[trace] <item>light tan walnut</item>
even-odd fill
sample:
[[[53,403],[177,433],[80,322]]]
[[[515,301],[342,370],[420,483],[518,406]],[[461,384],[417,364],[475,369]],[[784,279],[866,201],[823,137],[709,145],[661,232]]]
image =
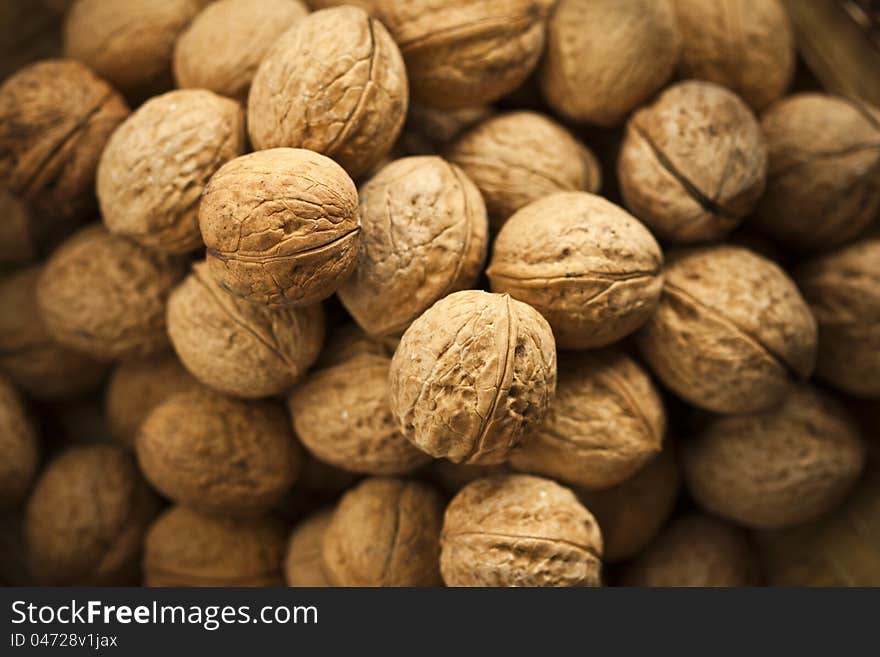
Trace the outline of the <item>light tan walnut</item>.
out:
[[[290,536],[285,557],[284,568],[286,584],[290,587],[328,587],[332,585],[326,575],[322,554],[322,547],[324,535],[333,517],[332,509],[316,512],[302,521],[295,527]]]

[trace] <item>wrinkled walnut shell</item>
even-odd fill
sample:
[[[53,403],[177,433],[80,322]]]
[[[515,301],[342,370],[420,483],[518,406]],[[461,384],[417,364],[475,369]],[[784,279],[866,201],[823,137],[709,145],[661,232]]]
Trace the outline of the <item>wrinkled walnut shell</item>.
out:
[[[327,587],[331,586],[323,565],[322,548],[324,535],[333,517],[333,513],[330,509],[313,514],[298,524],[291,533],[287,548],[284,564],[285,582],[290,587]]]
[[[37,472],[39,457],[39,448],[37,434],[18,394],[11,384],[4,378],[0,376],[0,451],[4,455],[0,465],[0,511],[16,507],[25,499]]]

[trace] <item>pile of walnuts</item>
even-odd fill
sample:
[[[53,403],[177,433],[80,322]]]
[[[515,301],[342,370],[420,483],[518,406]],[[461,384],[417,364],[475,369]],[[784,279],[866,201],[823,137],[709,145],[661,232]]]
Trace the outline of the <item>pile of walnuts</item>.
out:
[[[697,586],[880,584],[880,470],[874,463],[880,413],[880,109],[803,84],[790,94],[796,64],[791,27],[779,0],[310,0],[78,0],[67,3],[61,55],[15,71],[0,87],[0,444],[0,580],[12,584],[225,586]]]

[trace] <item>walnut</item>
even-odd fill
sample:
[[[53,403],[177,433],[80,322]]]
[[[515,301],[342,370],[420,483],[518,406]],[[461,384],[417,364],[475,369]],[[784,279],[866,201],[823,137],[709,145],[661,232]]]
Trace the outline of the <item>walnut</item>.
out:
[[[107,445],[68,448],[46,467],[36,484],[26,507],[25,535],[32,574],[41,585],[61,586],[131,585],[136,584],[143,537],[149,524],[159,508],[159,501],[143,480],[133,459],[120,448]]]
[[[602,544],[600,531],[591,513],[579,503],[572,492],[551,481],[528,475],[507,475],[476,480],[461,490],[447,507],[442,528],[440,566],[444,582],[449,586],[599,586]]]
[[[352,322],[346,322],[335,327],[329,335],[316,364],[316,368],[327,368],[344,363],[359,355],[370,355],[392,357],[400,339],[394,337],[374,338],[367,335],[362,329]]]
[[[369,478],[342,496],[324,535],[322,553],[327,577],[335,586],[368,587],[435,586],[441,583],[438,567],[439,541],[443,509],[442,499],[434,489],[423,483],[389,478]]]
[[[173,64],[174,76],[180,88],[201,88],[245,102],[253,78],[262,59],[283,33],[309,13],[300,0],[221,0],[206,7],[180,36],[175,45]]]
[[[4,217],[0,223],[0,265],[21,265],[32,261],[37,257],[40,246],[39,240],[32,216],[27,203],[13,195],[8,189],[0,186],[0,216]]]
[[[496,239],[488,275],[494,292],[506,292],[536,308],[549,321],[560,349],[582,349],[608,346],[640,327],[654,311],[660,298],[663,281],[663,255],[658,244],[644,226],[618,206],[598,196],[584,192],[560,192],[543,198],[522,208],[507,221]]]
[[[719,413],[750,413],[777,407],[788,392],[792,378],[808,379],[814,368],[817,338],[816,323],[795,285],[776,264],[743,248],[732,246],[714,246],[685,251],[670,256],[666,271],[666,281],[660,306],[637,336],[642,355],[652,370],[668,388],[692,404]]]
[[[4,377],[0,377],[0,450],[3,454],[3,458],[0,462],[0,510],[15,508],[26,498],[37,472],[39,457],[39,448],[37,434],[15,389]]]
[[[670,78],[678,62],[681,49],[681,39],[672,5],[666,0],[560,0],[550,18],[547,30],[547,47],[540,73],[540,83],[544,96],[555,111],[569,119],[607,126],[620,125],[630,111],[650,98]]]
[[[556,192],[569,191],[586,191],[597,193],[601,185],[601,171],[598,161],[590,150],[576,139],[562,126],[544,115],[527,111],[517,111],[490,118],[468,131],[451,146],[447,157],[474,181],[482,194],[494,228],[499,229],[510,216],[525,205]]]
[[[324,569],[322,554],[322,546],[324,535],[333,517],[333,512],[329,510],[324,510],[311,515],[296,526],[290,536],[284,563],[285,582],[289,587],[327,587],[331,586]]]
[[[628,122],[618,164],[619,181],[626,206],[664,239],[675,242],[693,242],[719,239],[728,234],[754,209],[764,189],[766,178],[767,154],[759,124],[747,106],[729,90],[709,82],[685,81],[669,88],[652,104],[634,113]]]
[[[389,378],[391,409],[404,435],[419,448],[435,457],[444,457],[457,463],[492,464],[503,462],[533,424],[540,422],[556,390],[556,354],[552,332],[544,319],[532,308],[505,295],[470,290],[452,294],[436,303],[409,327],[393,357]]]
[[[145,246],[174,253],[186,253],[202,245],[198,222],[198,203],[209,178],[226,162],[244,152],[243,114],[238,103],[204,90],[177,90],[152,98],[135,111],[111,137],[101,158],[97,174],[97,193],[104,221],[111,232],[131,238]]]
[[[400,52],[383,24],[356,7],[340,7],[316,12],[299,21],[279,39],[263,60],[253,80],[248,102],[248,127],[252,143],[258,149],[281,147],[300,147],[322,153],[338,161],[352,177],[358,177],[372,168],[390,151],[404,123],[408,101],[407,77]]]
[[[168,305],[168,331],[172,344],[185,367],[204,384],[227,394],[249,398],[265,397],[281,393],[302,378],[319,354],[324,336],[324,319],[321,305],[298,308],[269,308],[230,296],[218,287],[204,263],[197,263],[192,272],[171,295]]]
[[[357,191],[352,181],[342,168],[328,158],[308,150],[279,148],[244,155],[224,165],[211,179],[204,193],[199,210],[200,227],[207,251],[209,269],[221,287],[236,296],[267,305],[311,305],[331,295],[351,272],[355,264],[360,240]]]
[[[459,464],[443,459],[436,459],[431,462],[426,470],[426,478],[435,483],[446,493],[452,496],[465,486],[475,480],[487,477],[513,473],[508,463],[492,465],[479,465]]]
[[[165,308],[168,295],[183,273],[182,263],[176,259],[149,251],[126,238],[110,235],[103,226],[94,225],[80,231],[60,246],[46,263],[37,283],[37,299],[43,319],[52,337],[65,346],[82,351],[96,358],[105,360],[152,355],[167,347],[168,341],[165,324]]]
[[[476,281],[486,256],[488,240],[488,223],[485,208],[477,186],[457,167],[434,155],[399,159],[382,168],[360,191],[361,245],[355,270],[339,290],[340,299],[361,327],[371,335],[399,335],[421,314],[436,301],[453,292],[469,287]]]
[[[854,421],[837,402],[816,390],[804,385],[793,389],[779,409],[754,414],[710,419],[698,436],[683,445],[683,469],[688,489],[696,501],[707,510],[749,527],[775,530],[812,520],[836,508],[853,488],[865,464],[866,450]]]
[[[414,155],[434,155],[442,153],[452,142],[466,130],[494,115],[493,109],[487,105],[472,106],[449,110],[443,110],[411,103],[402,133],[393,151],[401,156]]]

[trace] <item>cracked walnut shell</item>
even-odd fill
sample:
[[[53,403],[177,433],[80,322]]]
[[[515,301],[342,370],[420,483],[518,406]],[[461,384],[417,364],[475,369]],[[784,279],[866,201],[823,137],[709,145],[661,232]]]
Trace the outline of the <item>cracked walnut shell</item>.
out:
[[[0,377],[0,447],[3,457],[0,467],[0,510],[12,509],[18,506],[26,497],[37,473],[39,458],[38,438],[34,427],[16,390],[4,377]]]
[[[322,554],[322,547],[324,535],[331,522],[333,515],[333,510],[325,510],[314,513],[302,521],[293,529],[288,544],[284,564],[285,583],[290,587],[327,587],[332,586],[325,572]]]

